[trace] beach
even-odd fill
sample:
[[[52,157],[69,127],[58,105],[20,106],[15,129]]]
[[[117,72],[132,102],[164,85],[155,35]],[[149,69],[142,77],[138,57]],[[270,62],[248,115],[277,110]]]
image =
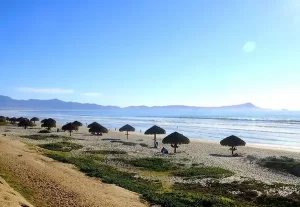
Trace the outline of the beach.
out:
[[[300,185],[300,179],[290,174],[273,171],[262,167],[256,164],[255,160],[262,158],[273,156],[283,156],[291,158],[299,159],[300,153],[297,149],[288,150],[284,148],[279,149],[275,147],[262,145],[257,146],[253,145],[238,148],[237,153],[241,155],[238,157],[232,157],[228,147],[225,147],[216,142],[204,141],[200,139],[191,139],[190,144],[180,146],[177,150],[178,153],[173,154],[173,148],[169,145],[162,144],[161,140],[166,135],[158,135],[157,140],[159,144],[158,148],[153,148],[153,136],[144,134],[139,132],[129,132],[129,139],[126,138],[125,132],[119,132],[114,129],[110,129],[108,133],[101,136],[95,136],[90,134],[87,127],[82,126],[77,133],[73,131],[70,142],[85,146],[78,151],[95,150],[111,150],[125,151],[127,154],[121,157],[135,158],[158,157],[168,158],[174,162],[183,163],[188,166],[199,165],[218,167],[234,172],[233,176],[228,177],[221,179],[221,182],[225,182],[241,181],[249,179],[253,179],[267,184],[278,183]],[[44,167],[38,172],[38,176],[43,178],[47,186],[54,181],[61,184],[52,188],[56,189],[60,189],[62,197],[58,197],[63,201],[68,200],[69,204],[64,206],[97,206],[98,201],[104,202],[108,201],[107,206],[127,206],[124,203],[117,201],[113,195],[118,191],[124,194],[124,198],[127,198],[129,203],[132,202],[131,206],[143,206],[146,204],[140,202],[136,194],[115,186],[100,183],[77,172],[74,174],[74,168],[67,164],[63,164],[51,161],[51,159],[43,156],[35,145],[57,141],[53,140],[34,140],[20,137],[25,136],[36,135],[40,129],[38,126],[31,129],[26,129],[14,126],[0,126],[1,142],[2,146],[7,150],[1,150],[1,164],[7,163],[10,158],[19,159],[18,163],[26,163],[25,167],[33,168],[27,165],[36,165],[36,162],[43,162],[34,168]],[[165,181],[171,184],[189,182],[177,177],[164,177]],[[69,132],[56,132],[54,128],[51,134],[60,136],[69,137]],[[163,155],[160,150],[163,146],[171,152],[167,155]],[[152,174],[143,174],[143,178],[148,179],[156,179]],[[107,164],[117,166],[119,165],[108,161]],[[56,206],[55,202],[49,200],[52,206]],[[21,177],[23,173],[18,169],[17,171]],[[58,196],[58,194],[52,194],[52,198]],[[57,124],[57,128],[61,128],[61,124]],[[99,198],[98,200],[89,202],[95,198]],[[83,182],[76,182],[77,179]],[[33,151],[30,152],[30,146]],[[28,182],[34,182],[29,179]],[[98,192],[94,194],[89,192]],[[12,152],[8,151],[12,148]],[[26,172],[26,168],[22,169]],[[75,205],[72,202],[78,203]],[[19,154],[23,156],[18,157]]]
[[[290,183],[300,183],[300,179],[294,176],[272,172],[250,162],[247,158],[247,156],[253,157],[258,159],[273,156],[282,156],[299,159],[300,155],[300,151],[293,148],[289,150],[286,148],[280,148],[272,146],[262,145],[254,145],[238,147],[237,153],[244,155],[240,157],[232,157],[228,147],[225,147],[216,142],[212,142],[201,139],[191,139],[191,143],[187,145],[180,145],[178,152],[172,159],[180,160],[185,158],[189,160],[190,163],[202,163],[205,165],[220,167],[234,171],[237,177],[247,177],[269,183],[275,182]],[[129,139],[127,140],[124,132],[120,132],[110,129],[109,133],[105,134],[102,136],[94,136],[89,133],[87,127],[83,126],[78,131],[73,133],[72,138],[76,139],[73,141],[83,145],[85,149],[91,149],[95,150],[99,149],[110,150],[123,150],[129,153],[129,155],[136,157],[144,157],[161,156],[160,150],[163,146],[168,149],[170,153],[174,152],[170,145],[163,145],[161,141],[165,135],[157,135],[157,138],[159,145],[158,149],[149,148],[153,146],[153,136],[144,134],[139,132],[129,132]],[[27,135],[36,134],[40,129],[34,129],[24,130],[23,128],[13,127],[11,132],[6,132],[7,136],[11,139],[21,140],[27,143],[39,143],[44,141],[27,140],[29,139],[20,138],[20,135]],[[131,142],[137,144],[133,146],[110,141],[118,140],[126,142]],[[60,132],[59,135],[69,136],[69,132]],[[146,144],[150,147],[143,147],[139,145],[142,143]],[[58,129],[62,124],[58,124]],[[57,134],[55,131],[53,134]],[[4,133],[2,128],[2,133]]]
[[[104,184],[98,180],[88,177],[74,169],[72,165],[55,162],[51,159],[44,156],[25,139],[21,139],[19,135],[31,134],[36,132],[36,130],[25,130],[21,128],[9,127],[0,127],[1,134],[6,133],[7,136],[0,136],[0,177],[9,178],[9,181],[12,181],[13,186],[19,186],[16,188],[36,202],[34,206],[49,207],[55,206],[60,207],[88,207],[107,206],[111,207],[122,206],[127,206],[142,207],[147,205],[141,202],[137,194],[116,186]],[[15,194],[15,199],[6,196],[7,193],[0,188],[0,207],[32,207],[32,205],[22,197],[19,193]],[[11,130],[11,132],[3,132],[6,130]]]

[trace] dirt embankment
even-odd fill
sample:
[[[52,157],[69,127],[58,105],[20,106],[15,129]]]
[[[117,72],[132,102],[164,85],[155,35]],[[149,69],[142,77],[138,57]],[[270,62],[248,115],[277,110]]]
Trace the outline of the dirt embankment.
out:
[[[1,137],[0,142],[0,175],[29,201],[35,206],[48,207],[98,207],[103,206],[107,207],[118,206],[144,207],[148,205],[141,202],[138,195],[134,193],[114,185],[106,184],[97,179],[90,178],[75,169],[70,165],[56,162],[42,155],[21,142],[16,140],[12,140],[8,138]],[[15,204],[11,205],[7,202],[0,203],[2,207],[9,206],[16,206],[21,207],[23,203],[24,205],[31,206],[20,194],[16,193],[15,202],[13,198],[14,191],[4,190],[0,189],[0,198],[3,200],[11,199]],[[6,196],[8,192],[12,192],[10,196]],[[6,184],[1,184],[8,188]]]

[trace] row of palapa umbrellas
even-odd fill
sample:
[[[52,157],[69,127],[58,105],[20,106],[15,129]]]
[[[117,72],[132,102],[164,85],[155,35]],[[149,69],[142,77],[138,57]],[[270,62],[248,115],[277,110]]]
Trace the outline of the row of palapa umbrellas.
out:
[[[174,148],[174,153],[176,153],[176,150],[180,144],[189,144],[190,142],[189,138],[177,132],[173,132],[164,138],[162,141],[163,144],[171,144],[171,147]],[[233,135],[230,136],[222,140],[220,143],[223,146],[231,146],[230,150],[232,151],[232,155],[234,155],[234,150],[235,152],[237,146],[245,146],[246,142],[239,138]],[[145,135],[154,135],[154,147],[156,147],[156,135],[159,134],[166,134],[166,131],[162,128],[158,126],[155,125],[145,131]],[[129,132],[134,132],[135,128],[128,124],[127,124],[119,129],[120,132],[126,132],[127,140],[128,138]]]
[[[189,144],[190,140],[185,136],[184,135],[177,132],[174,132],[169,135],[165,137],[162,141],[163,144],[171,144],[171,147],[175,148],[174,149],[174,153],[176,153],[176,150],[180,144]],[[237,146],[245,146],[246,142],[239,138],[233,135],[223,139],[220,143],[221,145],[226,146],[231,146],[230,150],[232,151],[232,156]],[[154,135],[154,147],[156,147],[156,135],[159,134],[166,134],[166,131],[160,127],[154,125],[146,131],[145,132],[146,135]],[[87,126],[89,127],[91,132],[102,133],[100,132],[107,133],[107,129],[101,125],[95,122]],[[126,135],[128,140],[128,132],[134,132],[135,128],[130,125],[126,124],[126,125],[120,128],[119,131],[122,132],[126,131]],[[24,120],[26,119],[22,118],[22,117],[18,119],[14,117],[12,118],[1,116],[0,117],[0,122],[1,120],[5,121],[8,120],[14,122]],[[40,120],[36,117],[35,117],[30,120],[34,122]],[[69,123],[63,127],[69,126],[67,125],[72,123],[70,123]],[[79,122],[81,126],[82,125],[79,121],[78,124]],[[90,128],[94,128],[94,130],[92,129]],[[74,129],[69,129],[72,130]]]

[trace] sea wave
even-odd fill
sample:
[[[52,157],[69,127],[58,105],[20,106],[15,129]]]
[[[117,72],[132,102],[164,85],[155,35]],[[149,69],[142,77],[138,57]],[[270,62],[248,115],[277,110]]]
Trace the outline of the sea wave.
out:
[[[212,120],[216,120],[233,121],[240,121],[265,122],[283,123],[290,124],[300,124],[300,119],[284,119],[270,118],[266,118],[248,117],[198,117],[200,116],[195,117],[191,117],[187,116],[188,117],[184,117],[180,116],[182,117],[173,117],[171,118],[187,119],[200,119],[207,120],[205,119]],[[172,117],[168,117],[170,118]]]

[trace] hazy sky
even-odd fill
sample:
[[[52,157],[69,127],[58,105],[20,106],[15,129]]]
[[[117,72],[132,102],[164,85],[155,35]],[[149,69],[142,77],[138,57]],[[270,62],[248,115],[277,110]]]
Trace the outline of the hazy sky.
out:
[[[50,0],[46,1],[16,0],[2,0],[0,6],[0,94],[19,99],[37,98],[42,99],[58,98],[64,100],[123,106],[134,105],[161,105],[180,104],[202,106],[214,106],[235,104],[250,102],[262,107],[277,108],[300,109],[300,0],[180,0],[134,0],[126,1]]]

